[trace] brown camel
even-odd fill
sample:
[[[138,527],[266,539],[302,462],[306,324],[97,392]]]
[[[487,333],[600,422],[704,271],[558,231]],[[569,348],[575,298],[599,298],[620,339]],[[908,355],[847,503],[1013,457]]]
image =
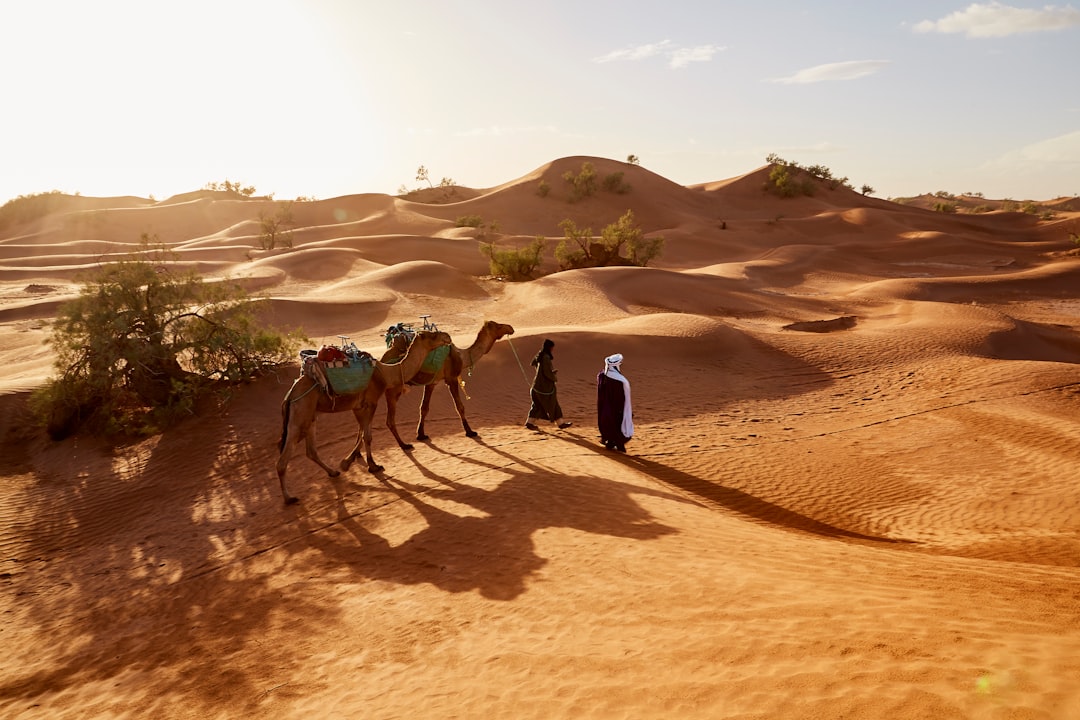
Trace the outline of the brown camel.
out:
[[[488,320],[481,327],[473,344],[464,350],[451,345],[445,360],[434,373],[420,372],[409,381],[408,385],[423,385],[423,396],[420,408],[420,417],[415,438],[420,441],[428,440],[424,426],[435,386],[441,379],[445,382],[455,404],[456,409],[467,437],[477,437],[478,433],[472,430],[466,418],[464,406],[461,396],[461,375],[464,370],[470,372],[478,360],[490,351],[497,340],[515,333],[512,326]],[[413,446],[402,441],[396,426],[396,404],[406,387],[400,385],[386,389],[387,411],[387,426],[403,450],[411,450]],[[407,339],[402,335],[398,335],[382,358],[382,362],[392,362],[405,352]]]
[[[373,461],[371,449],[371,423],[380,398],[390,387],[401,387],[420,370],[426,357],[433,349],[451,344],[451,338],[447,333],[439,331],[419,331],[410,345],[400,363],[390,365],[374,359],[373,373],[366,387],[358,393],[329,396],[312,380],[304,374],[295,381],[282,402],[283,429],[279,445],[280,453],[276,467],[285,504],[295,503],[298,499],[288,493],[285,483],[285,473],[294,444],[305,438],[307,456],[326,471],[330,477],[337,477],[340,473],[326,465],[317,454],[315,423],[318,413],[334,413],[352,410],[358,426],[356,445],[340,463],[340,471],[346,471],[360,452],[361,442],[365,447],[368,473],[380,472],[384,468]]]

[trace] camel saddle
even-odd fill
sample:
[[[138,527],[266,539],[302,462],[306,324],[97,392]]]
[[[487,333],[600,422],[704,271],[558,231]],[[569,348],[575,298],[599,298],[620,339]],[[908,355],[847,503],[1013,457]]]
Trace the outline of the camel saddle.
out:
[[[441,346],[430,351],[426,357],[417,376],[434,375],[443,364],[450,352],[450,346]],[[416,330],[408,323],[398,323],[389,327],[384,337],[387,348],[392,346],[397,335],[403,336],[407,346],[415,338]],[[403,356],[386,362],[391,365],[401,362]],[[410,385],[418,383],[409,382]]]
[[[342,395],[359,393],[367,387],[375,368],[373,356],[369,353],[350,348],[346,352],[335,346],[329,347],[337,352],[328,351],[328,347],[324,346],[323,350],[300,350],[302,376],[306,375],[329,395]]]

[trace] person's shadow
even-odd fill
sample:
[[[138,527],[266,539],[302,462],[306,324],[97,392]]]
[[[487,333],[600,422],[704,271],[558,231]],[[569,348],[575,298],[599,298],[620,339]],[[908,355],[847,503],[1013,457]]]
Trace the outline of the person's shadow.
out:
[[[582,437],[569,434],[560,434],[559,439],[605,454],[613,460],[652,477],[662,484],[674,487],[709,504],[734,512],[759,522],[787,529],[829,537],[895,544],[909,544],[915,541],[869,535],[831,525],[734,488],[704,479],[640,456],[608,450],[601,445],[592,443]]]

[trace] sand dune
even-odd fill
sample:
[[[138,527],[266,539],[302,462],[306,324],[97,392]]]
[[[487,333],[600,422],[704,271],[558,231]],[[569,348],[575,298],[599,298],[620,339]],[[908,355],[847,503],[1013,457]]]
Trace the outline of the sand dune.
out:
[[[781,199],[761,190],[769,169],[685,188],[641,167],[599,158],[562,158],[494,188],[420,191],[404,198],[367,194],[293,203],[292,247],[260,248],[258,216],[276,212],[277,202],[202,191],[168,199],[55,197],[50,214],[0,232],[0,716],[14,718],[152,717],[921,718],[1080,718],[1080,441],[1080,260],[1067,232],[1080,218],[1075,198],[1048,200],[1054,219],[1019,212],[933,213],[931,196],[901,204],[822,186],[813,197]],[[162,435],[117,446],[84,435],[53,443],[27,422],[27,394],[50,374],[49,323],[84,271],[110,255],[136,250],[150,234],[208,279],[234,278],[267,298],[267,318],[303,329],[316,347],[343,335],[379,354],[387,325],[430,317],[466,349],[489,318],[516,328],[463,374],[468,420],[481,437],[466,438],[447,390],[436,387],[424,441],[400,451],[378,413],[374,440],[379,476],[357,467],[332,480],[297,450],[288,473],[300,505],[284,506],[274,471],[283,397],[298,370],[287,366]],[[598,232],[629,208],[648,235],[665,237],[664,253],[648,266],[557,271],[550,254],[565,218]],[[615,351],[632,383],[637,433],[623,455],[602,449],[595,428],[595,376]],[[456,225],[467,214],[499,223],[498,245],[523,245],[539,234],[550,238],[542,276],[519,284],[492,278],[475,229]],[[560,401],[573,428],[525,431],[532,358],[546,338],[554,339]],[[563,174],[577,171],[590,161],[601,179],[619,172],[630,190],[571,202]],[[353,445],[356,425],[346,412],[319,420],[319,453],[336,463]],[[408,440],[418,420],[421,393],[415,388],[402,396],[396,424]]]

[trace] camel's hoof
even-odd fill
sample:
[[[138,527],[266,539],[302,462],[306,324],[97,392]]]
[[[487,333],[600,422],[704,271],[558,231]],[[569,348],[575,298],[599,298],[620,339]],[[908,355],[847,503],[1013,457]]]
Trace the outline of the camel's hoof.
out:
[[[328,473],[329,477],[334,478],[339,477],[340,473],[339,471],[331,471]],[[346,470],[347,468],[348,467],[344,467],[341,469]]]
[[[470,430],[465,433],[467,437],[472,438],[479,437],[479,433]]]
[[[425,434],[418,434],[416,438],[417,440],[423,442],[423,441],[427,441],[431,438]]]
[[[382,472],[384,469],[384,467],[380,465],[370,465],[368,468],[368,472],[372,474]]]
[[[414,446],[411,444],[401,444],[400,447],[402,450],[408,452],[413,450]]]
[[[287,496],[284,501],[286,505],[296,504],[300,500],[294,496]]]

